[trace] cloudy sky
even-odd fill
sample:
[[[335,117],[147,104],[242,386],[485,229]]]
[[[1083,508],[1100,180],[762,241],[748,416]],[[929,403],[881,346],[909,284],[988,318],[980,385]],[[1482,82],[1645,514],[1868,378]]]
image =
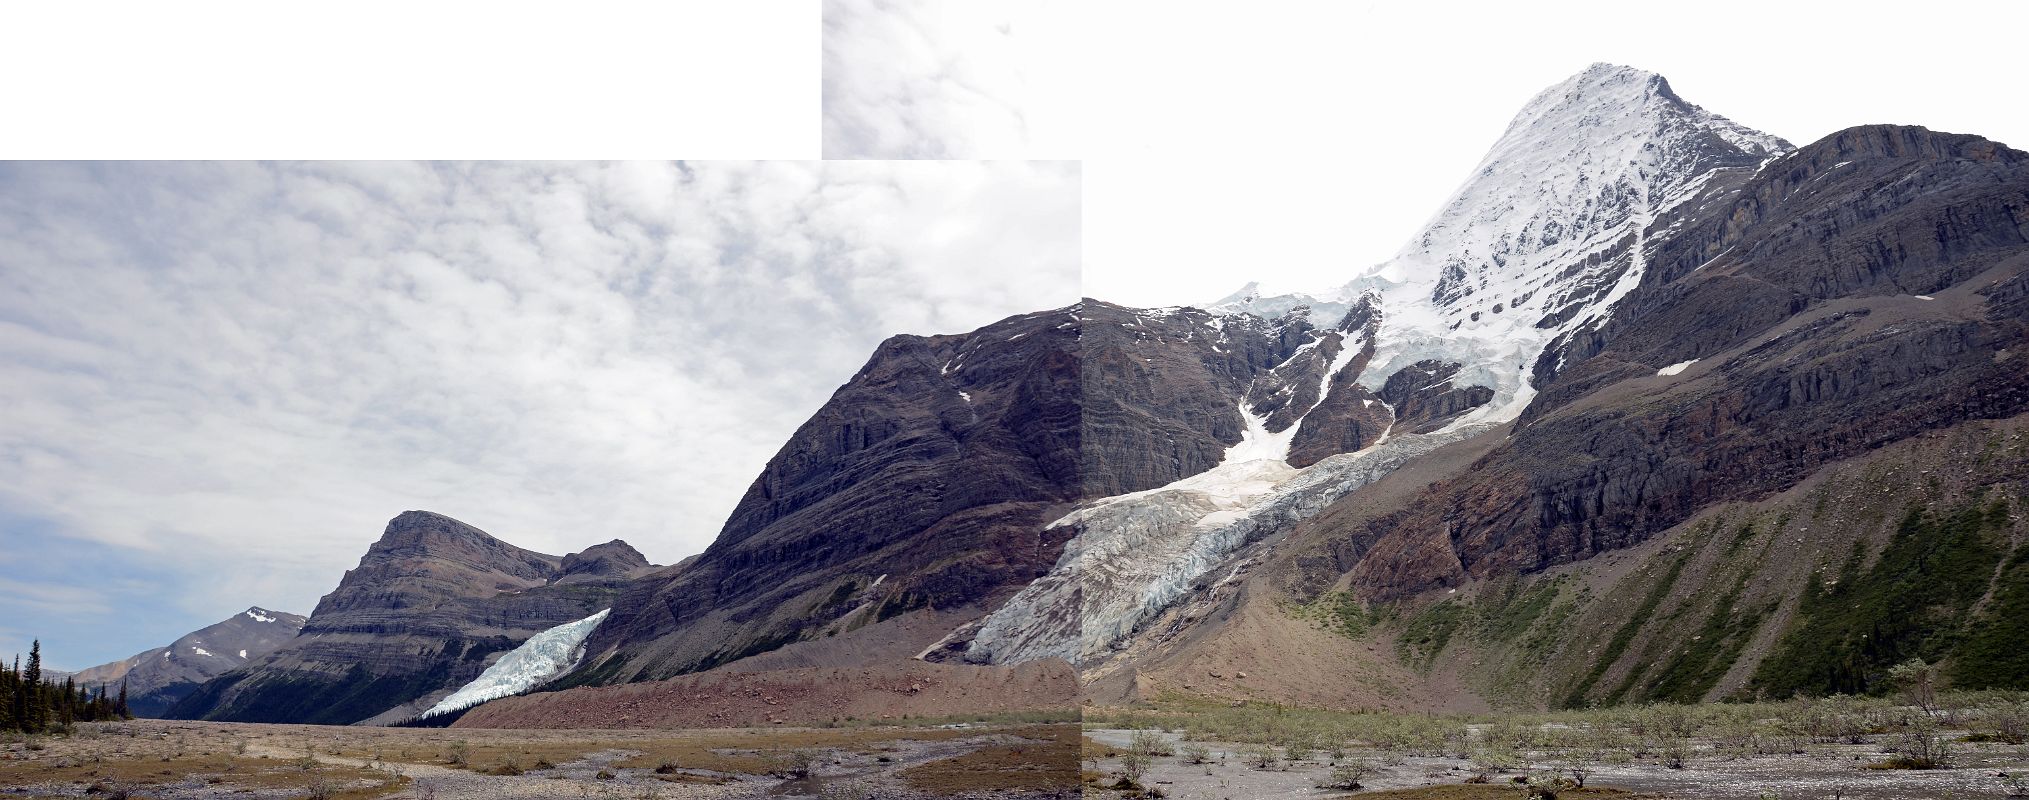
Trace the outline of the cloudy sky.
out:
[[[77,667],[126,656],[254,604],[306,614],[399,511],[424,508],[454,516],[519,545],[558,555],[619,536],[663,564],[703,548],[764,462],[888,334],[966,331],[1008,315],[1070,303],[1077,292],[1080,170],[1074,162],[710,162],[601,164],[0,164],[0,474],[0,654],[39,634],[59,666]]]
[[[2029,112],[2020,101],[2020,37],[2029,27],[2029,4],[1991,0],[1885,13],[1864,3],[1774,3],[1740,0],[1642,5],[1622,2],[1424,3],[1311,0],[1182,3],[1133,0],[824,0],[824,149],[826,157],[1080,158],[1085,160],[1085,288],[1092,296],[1140,305],[1206,303],[1255,278],[1286,284],[1332,285],[1394,254],[1460,184],[1528,98],[1599,60],[1660,72],[1689,101],[1800,145],[1856,124],[1895,122],[1984,135],[2018,147],[2029,146]]]

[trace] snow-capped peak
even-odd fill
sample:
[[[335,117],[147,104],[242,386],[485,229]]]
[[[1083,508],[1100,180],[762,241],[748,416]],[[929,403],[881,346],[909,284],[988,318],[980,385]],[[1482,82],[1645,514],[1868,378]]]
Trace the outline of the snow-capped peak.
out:
[[[1537,355],[1560,334],[1577,327],[1597,324],[1641,278],[1643,231],[1658,215],[1697,193],[1720,169],[1754,167],[1770,155],[1792,149],[1785,140],[1749,129],[1681,99],[1660,74],[1604,63],[1593,65],[1531,98],[1467,179],[1430,220],[1391,260],[1354,273],[1356,277],[1333,291],[1268,297],[1256,284],[1209,307],[1217,311],[1255,313],[1302,304],[1325,309],[1347,304],[1363,292],[1378,292],[1388,322],[1378,334],[1378,352],[1360,382],[1376,388],[1399,368],[1423,359],[1459,362],[1463,367],[1454,384],[1491,386],[1497,393],[1478,421],[1512,418],[1533,393],[1526,380]]]

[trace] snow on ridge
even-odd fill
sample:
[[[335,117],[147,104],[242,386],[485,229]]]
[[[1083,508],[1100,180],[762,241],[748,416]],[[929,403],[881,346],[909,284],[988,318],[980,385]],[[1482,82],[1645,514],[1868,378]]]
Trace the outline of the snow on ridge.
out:
[[[1658,369],[1656,373],[1657,376],[1672,376],[1680,374],[1690,366],[1696,363],[1699,359],[1695,358]]]
[[[277,621],[277,617],[268,616],[262,613],[262,609],[257,608],[251,608],[245,612],[245,615],[257,622],[269,623]]]
[[[581,656],[584,641],[611,612],[607,609],[581,620],[563,624],[536,634],[499,659],[476,678],[419,715],[420,719],[458,711],[492,700],[513,695],[542,684],[574,668]]]

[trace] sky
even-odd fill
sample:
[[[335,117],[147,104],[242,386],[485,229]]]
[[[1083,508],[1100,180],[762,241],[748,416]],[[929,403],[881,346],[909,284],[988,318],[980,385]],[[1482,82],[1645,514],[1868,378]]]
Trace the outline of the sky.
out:
[[[253,605],[306,614],[401,510],[425,509],[453,516],[520,546],[559,555],[619,537],[665,565],[704,548],[765,462],[888,335],[964,332],[1008,316],[1076,301],[1080,170],[1075,161],[539,164],[285,163],[0,163],[0,474],[0,653],[40,634],[56,665],[78,667],[126,656]],[[163,630],[143,639],[130,615],[146,610]],[[97,566],[47,571],[50,562]]]
[[[1852,125],[1891,122],[1980,135],[2029,148],[2029,106],[2019,102],[2021,33],[2029,28],[2029,5],[2003,2],[1958,3],[1922,11],[1865,3],[1399,3],[1275,0],[1235,3],[1094,0],[825,0],[825,157],[1077,158],[1085,160],[1084,292],[1101,299],[1146,306],[1211,302],[1253,279],[1285,286],[1333,286],[1398,252],[1468,176],[1511,118],[1535,94],[1599,60],[1659,72],[1691,103],[1801,145]]]

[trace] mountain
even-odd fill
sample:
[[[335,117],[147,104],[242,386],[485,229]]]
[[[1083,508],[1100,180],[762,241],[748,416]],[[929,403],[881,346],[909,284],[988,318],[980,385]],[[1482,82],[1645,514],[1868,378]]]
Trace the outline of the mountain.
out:
[[[168,711],[173,718],[327,723],[382,722],[406,719],[479,676],[491,662],[536,634],[608,609],[626,582],[656,569],[624,542],[613,541],[561,558],[515,547],[455,519],[423,511],[408,511],[394,518],[360,561],[318,605],[293,641],[265,656],[208,681]]]
[[[105,686],[111,692],[124,682],[128,689],[130,710],[140,717],[158,717],[207,680],[258,659],[293,639],[305,624],[304,616],[252,607],[225,620],[184,635],[167,646],[150,649],[123,660],[83,669],[72,676],[82,686]]]
[[[1979,639],[2029,634],[1995,610],[2029,597],[2029,574],[2015,568],[2025,544],[2020,426],[2029,405],[2029,372],[2017,363],[2029,331],[2029,156],[1984,139],[1905,126],[1860,126],[1758,162],[1729,122],[1710,137],[1669,137],[1735,156],[1657,161],[1712,167],[1702,175],[1678,166],[1628,196],[1652,199],[1559,236],[1608,243],[1543,260],[1495,246],[1507,259],[1427,258],[1427,252],[1477,253],[1486,223],[1506,230],[1543,216],[1530,204],[1498,204],[1494,215],[1444,213],[1395,260],[1348,286],[1393,288],[1395,275],[1418,290],[1382,312],[1410,330],[1379,332],[1383,354],[1392,336],[1426,336],[1434,318],[1459,338],[1404,347],[1458,360],[1467,375],[1480,355],[1497,388],[1513,374],[1517,402],[1493,402],[1500,424],[1450,443],[1300,523],[1264,532],[1230,561],[1236,574],[1146,627],[1116,676],[1087,672],[1098,694],[1119,698],[1168,689],[1341,705],[1427,705],[1461,701],[1546,705],[1866,690],[1899,658],[1942,660],[1969,685],[2029,685],[2029,666],[2010,663]],[[1561,173],[1504,152],[1516,133],[1555,118],[1537,106],[1594,107],[1589,91],[1625,99],[1627,82],[1596,66],[1530,104],[1488,163],[1530,163],[1553,186]],[[1898,588],[1868,565],[1887,562],[1922,573],[1935,552],[1966,552],[1960,589]],[[1285,661],[1288,674],[1243,685],[1221,677],[1270,652],[1316,654]],[[1539,318],[1489,341],[1496,305],[1508,313],[1548,297]],[[1288,608],[1359,623],[1353,638],[1292,620]],[[1402,692],[1321,679],[1348,670],[1387,675]],[[1838,586],[1871,593],[1863,610],[1837,609]],[[1657,77],[1645,98],[1679,108]],[[1459,197],[1500,197],[1478,189],[1484,168]]]

